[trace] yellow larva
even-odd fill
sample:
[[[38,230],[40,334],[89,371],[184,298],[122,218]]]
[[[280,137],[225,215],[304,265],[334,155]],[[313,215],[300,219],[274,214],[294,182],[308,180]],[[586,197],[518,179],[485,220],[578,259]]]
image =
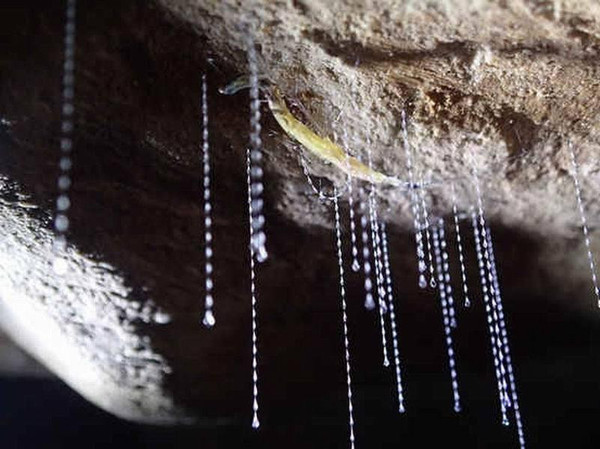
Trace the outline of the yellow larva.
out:
[[[278,88],[272,86],[268,91],[268,105],[275,119],[285,132],[309,151],[321,159],[330,163],[343,172],[352,177],[378,184],[387,184],[397,186],[404,184],[397,178],[386,175],[370,168],[356,158],[347,154],[343,149],[328,138],[319,136],[308,127],[297,119],[289,110]],[[248,86],[248,77],[240,77],[220,90],[221,93],[231,95]]]

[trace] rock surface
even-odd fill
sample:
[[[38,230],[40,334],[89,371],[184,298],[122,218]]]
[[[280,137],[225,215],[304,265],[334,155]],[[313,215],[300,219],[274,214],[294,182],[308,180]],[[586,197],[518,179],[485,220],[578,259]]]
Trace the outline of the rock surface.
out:
[[[62,8],[32,1],[7,10],[0,20],[10,35],[0,61],[0,172],[2,176],[0,211],[0,322],[11,336],[85,397],[113,413],[132,420],[167,423],[201,420],[246,420],[250,412],[250,348],[244,153],[248,132],[246,94],[223,98],[215,89],[245,71],[245,23],[256,21],[261,70],[281,89],[303,119],[322,134],[337,138],[354,155],[365,158],[370,147],[375,167],[404,178],[406,170],[399,132],[401,110],[406,110],[418,174],[436,183],[430,190],[433,213],[442,216],[450,213],[450,183],[456,186],[461,210],[473,203],[471,158],[481,174],[487,211],[495,228],[509,312],[514,312],[514,335],[523,339],[533,332],[528,316],[543,307],[566,315],[581,310],[580,320],[594,313],[567,148],[570,139],[577,150],[590,227],[596,243],[600,211],[598,56],[600,41],[600,8],[594,1],[408,2],[397,8],[392,1],[354,2],[291,1],[287,2],[162,0],[157,3],[112,1],[95,4],[82,2],[78,15],[76,99],[77,121],[68,275],[61,279],[50,272],[51,221],[57,172],[60,99]],[[263,108],[270,259],[260,270],[261,391],[267,421],[316,408],[323,415],[344,417],[339,317],[331,212],[312,195],[297,159],[302,150],[290,142]],[[415,377],[433,370],[444,357],[434,295],[417,292],[410,214],[406,194],[387,188],[379,191],[383,215],[393,226],[393,262],[402,299],[404,356]],[[208,72],[214,166],[216,297],[217,327],[209,331],[199,326],[203,291],[199,110],[200,74]],[[357,384],[380,389],[384,376],[369,370],[378,364],[377,335],[371,316],[362,311],[361,280],[350,276],[350,311]],[[481,351],[471,348],[466,363],[476,374],[488,363],[483,325],[466,318],[463,344],[480,335]],[[341,184],[342,176],[313,157],[307,157],[311,174]],[[517,349],[517,363],[540,349],[530,340]],[[523,367],[523,373],[535,373],[541,367]]]
[[[325,135],[336,135],[352,153],[366,159],[366,145],[372,148],[375,166],[395,175],[405,174],[405,163],[399,140],[400,111],[405,108],[411,120],[410,140],[417,153],[416,170],[443,184],[434,192],[437,212],[449,212],[449,182],[457,183],[461,206],[466,209],[473,200],[470,170],[471,154],[485,179],[490,215],[504,224],[546,234],[550,232],[565,235],[577,231],[578,217],[573,202],[572,168],[565,144],[571,139],[579,152],[588,198],[598,197],[599,178],[597,153],[599,108],[597,60],[600,6],[583,2],[472,2],[468,1],[408,2],[401,8],[389,2],[345,2],[301,1],[274,3],[252,2],[163,1],[168,7],[206,33],[215,57],[230,61],[238,71],[244,72],[244,39],[247,23],[259,23],[255,38],[261,47],[262,69],[289,97],[303,103],[310,122]],[[405,196],[386,195],[394,212],[408,222],[410,215],[396,213]],[[591,202],[589,215],[597,221],[598,205]],[[285,164],[277,159],[276,168]]]

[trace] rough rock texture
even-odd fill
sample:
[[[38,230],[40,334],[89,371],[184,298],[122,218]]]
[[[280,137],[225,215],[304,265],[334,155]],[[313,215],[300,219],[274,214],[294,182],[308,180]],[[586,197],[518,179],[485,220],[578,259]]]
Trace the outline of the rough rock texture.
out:
[[[505,224],[545,233],[572,234],[578,223],[566,143],[570,138],[579,150],[588,198],[597,197],[599,184],[598,165],[595,149],[598,138],[598,63],[599,5],[582,2],[473,2],[467,1],[409,2],[399,7],[387,2],[332,2],[310,1],[284,2],[205,2],[166,1],[162,2],[206,33],[212,47],[219,50],[213,57],[228,60],[240,71],[244,71],[244,23],[259,23],[256,38],[262,49],[262,69],[290,98],[302,101],[314,126],[329,136],[336,134],[354,154],[366,157],[367,141],[374,152],[374,164],[389,173],[403,175],[405,163],[399,140],[400,109],[406,109],[411,119],[411,143],[417,150],[417,168],[442,184],[434,193],[439,212],[448,212],[449,181],[454,181],[462,191],[461,205],[467,208],[472,200],[470,161],[471,152],[486,181],[491,215]],[[395,216],[401,199],[393,195],[390,200]],[[598,204],[589,204],[591,217],[598,217]]]
[[[13,338],[87,398],[118,416],[148,422],[177,422],[202,419],[247,420],[250,412],[250,348],[244,153],[248,129],[247,96],[221,97],[215,89],[245,71],[244,24],[256,20],[261,70],[278,85],[303,119],[322,134],[334,136],[354,154],[365,158],[369,146],[375,166],[387,173],[406,177],[399,130],[400,110],[405,109],[418,173],[436,183],[430,190],[435,215],[449,214],[450,184],[455,182],[462,210],[472,205],[471,157],[481,173],[486,207],[495,229],[507,304],[525,391],[548,369],[539,362],[545,347],[535,336],[568,335],[574,345],[586,340],[584,324],[576,332],[564,327],[594,314],[566,143],[571,138],[580,158],[586,209],[596,243],[600,209],[598,94],[600,10],[594,1],[410,2],[395,7],[391,1],[196,2],[183,0],[162,0],[158,3],[109,1],[98,4],[82,2],[78,15],[76,99],[77,121],[69,276],[57,279],[49,269],[51,223],[57,171],[61,65],[61,6],[31,3],[7,8],[0,25],[9,32],[0,61],[0,170],[2,177],[0,264],[0,321]],[[272,257],[259,273],[262,407],[266,423],[297,419],[309,411],[342,423],[344,418],[343,371],[331,211],[312,195],[298,162],[299,149],[283,135],[265,107],[264,133],[266,157],[269,249]],[[401,304],[403,354],[416,403],[449,404],[440,324],[434,294],[417,292],[415,259],[406,194],[386,188],[379,191],[382,213],[393,229],[393,261]],[[203,291],[198,99],[202,72],[209,75],[215,199],[216,328],[209,331],[199,326]],[[380,363],[374,318],[362,310],[361,279],[350,275],[350,316],[359,403],[392,413],[388,376],[373,369]],[[480,302],[465,319],[457,337],[464,350],[465,376],[475,391],[472,410],[488,405],[477,398],[493,394],[493,380]],[[309,156],[310,173],[341,184],[340,174]],[[536,400],[548,393],[539,389],[529,394],[529,406],[543,414]],[[568,319],[575,308],[585,313]]]

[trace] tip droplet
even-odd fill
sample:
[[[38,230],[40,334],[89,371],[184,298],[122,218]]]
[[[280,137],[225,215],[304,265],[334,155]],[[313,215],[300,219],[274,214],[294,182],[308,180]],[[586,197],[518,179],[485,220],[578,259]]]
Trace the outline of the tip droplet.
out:
[[[510,424],[509,419],[508,421],[508,417],[504,416],[502,419],[502,425],[505,426],[509,426]]]
[[[432,277],[429,284],[431,288],[436,288],[437,284],[437,283],[433,277]]]
[[[450,322],[450,326],[453,328],[456,328],[457,326],[457,322],[455,318],[452,318]]]
[[[455,403],[454,406],[454,410],[456,413],[460,413],[462,411],[461,407],[459,403]]]
[[[254,429],[258,429],[260,426],[260,422],[257,415],[255,413],[252,423],[252,428]]]
[[[375,304],[373,298],[374,297],[370,294],[367,294],[366,298],[365,299],[364,307],[368,310],[372,310],[375,308]]]
[[[210,328],[211,328],[215,325],[216,321],[216,320],[212,311],[207,309],[203,318],[202,323],[205,327]]]
[[[360,265],[357,259],[354,259],[351,267],[354,272],[358,272],[360,269]]]
[[[383,362],[383,366],[385,367],[389,367],[390,365],[389,359],[386,357],[385,357]]]
[[[406,411],[404,406],[401,402],[401,404],[399,404],[399,413],[402,414],[406,412],[404,411]]]
[[[471,302],[469,298],[467,296],[464,301],[464,305],[465,307],[469,307],[471,306]]]
[[[422,273],[419,277],[419,287],[423,289],[427,287],[427,281],[424,275]]]

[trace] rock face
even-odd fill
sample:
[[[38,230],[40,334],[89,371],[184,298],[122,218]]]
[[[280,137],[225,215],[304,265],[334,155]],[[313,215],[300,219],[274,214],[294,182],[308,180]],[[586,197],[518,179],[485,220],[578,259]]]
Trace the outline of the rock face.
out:
[[[411,120],[410,139],[416,151],[417,171],[442,183],[434,192],[437,211],[443,213],[449,210],[449,182],[454,182],[460,190],[460,205],[465,209],[472,203],[470,161],[472,156],[483,175],[490,199],[488,207],[490,215],[508,225],[545,233],[570,234],[579,223],[573,200],[572,169],[566,146],[570,139],[578,150],[589,198],[597,197],[599,181],[594,150],[597,143],[599,101],[597,94],[598,6],[579,2],[408,2],[401,8],[384,1],[371,3],[304,1],[265,5],[261,2],[190,2],[165,0],[165,4],[183,19],[205,31],[215,56],[231,62],[239,72],[244,70],[244,32],[247,23],[259,23],[256,38],[262,49],[262,70],[293,100],[301,101],[310,122],[325,135],[335,135],[356,155],[366,158],[366,145],[373,150],[375,165],[392,174],[405,173],[405,163],[399,142],[400,110],[406,110]],[[395,213],[403,198],[386,195]],[[599,215],[592,203],[589,215]]]
[[[78,14],[76,89],[77,116],[68,276],[56,277],[50,270],[51,221],[56,188],[62,56],[62,8],[29,2],[1,14],[2,28],[9,31],[0,79],[1,210],[0,275],[0,321],[10,335],[81,394],[112,413],[132,420],[169,423],[214,419],[248,419],[250,391],[249,287],[244,152],[248,134],[247,95],[222,97],[216,89],[246,70],[244,43],[248,23],[255,23],[261,71],[279,87],[296,113],[317,132],[335,138],[354,155],[365,159],[370,148],[375,168],[405,178],[405,161],[400,134],[400,113],[405,110],[417,175],[433,183],[428,191],[433,215],[446,216],[451,212],[451,184],[456,188],[460,210],[473,205],[472,163],[480,173],[488,217],[495,229],[508,310],[514,314],[513,334],[523,339],[536,331],[526,316],[542,308],[567,315],[579,308],[582,321],[593,309],[567,146],[572,141],[581,165],[581,179],[593,242],[598,242],[600,178],[598,151],[600,8],[594,1],[463,1],[397,2],[243,1],[162,0],[157,3],[112,1],[95,4],[82,2]],[[305,152],[285,136],[265,108],[266,196],[270,260],[259,272],[262,405],[272,422],[316,408],[317,414],[344,418],[338,293],[330,207],[313,196],[297,158]],[[443,352],[434,293],[418,292],[407,193],[385,187],[378,192],[383,216],[393,230],[392,260],[402,304],[404,356],[413,376],[437,370]],[[199,326],[203,299],[203,266],[200,159],[199,97],[201,73],[208,73],[214,193],[216,327],[209,331]],[[350,315],[357,383],[381,392],[384,375],[369,371],[379,364],[374,318],[362,310],[361,279],[349,274]],[[480,335],[481,351],[470,347],[466,365],[490,379],[484,326],[466,317],[463,344]],[[342,174],[304,153],[311,175],[342,184]],[[517,363],[542,348],[530,340],[517,349]],[[538,330],[569,333],[538,317]],[[544,369],[534,364],[523,368],[526,378]],[[474,256],[469,249],[470,277],[476,286]],[[575,291],[580,301],[566,300]]]

